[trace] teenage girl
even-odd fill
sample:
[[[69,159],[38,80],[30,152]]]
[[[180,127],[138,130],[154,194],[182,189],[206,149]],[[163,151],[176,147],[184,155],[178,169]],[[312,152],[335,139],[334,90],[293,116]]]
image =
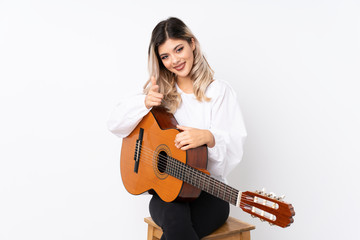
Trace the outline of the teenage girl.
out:
[[[182,130],[174,140],[175,146],[185,151],[205,144],[208,148],[208,170],[213,178],[226,182],[226,176],[241,160],[243,153],[243,144],[246,137],[246,132],[235,92],[227,82],[214,79],[213,72],[201,51],[198,40],[181,20],[172,17],[157,24],[152,33],[148,54],[148,62],[150,78],[145,84],[143,93],[127,99],[117,105],[108,122],[109,131],[122,138],[128,136],[146,114],[155,106],[164,106],[173,114],[179,124],[178,129]],[[162,240],[197,240],[209,234],[218,228],[227,220],[229,213],[229,204],[203,191],[198,198],[191,202],[174,202],[168,203],[161,200],[157,194],[153,195],[149,207],[151,217],[163,230]]]

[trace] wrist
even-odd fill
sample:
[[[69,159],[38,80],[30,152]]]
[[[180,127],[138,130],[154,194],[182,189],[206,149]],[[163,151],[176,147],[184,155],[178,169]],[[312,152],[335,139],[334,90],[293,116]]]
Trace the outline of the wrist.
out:
[[[212,133],[210,132],[212,131],[206,130],[205,129],[206,136],[206,140],[207,138],[206,144],[209,148],[213,148],[215,145],[215,139]]]
[[[145,98],[144,103],[146,108],[149,109],[152,107],[149,105],[148,104],[148,100],[146,95]]]

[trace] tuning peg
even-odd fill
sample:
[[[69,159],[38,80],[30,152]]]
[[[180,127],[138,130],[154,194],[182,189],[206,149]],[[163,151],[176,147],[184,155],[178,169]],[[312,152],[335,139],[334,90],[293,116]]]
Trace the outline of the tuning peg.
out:
[[[251,217],[256,218],[256,216],[251,214]]]
[[[265,193],[265,188],[262,188],[262,190],[258,191],[258,194],[264,195]]]
[[[263,223],[265,220],[261,218],[260,219]]]
[[[280,201],[282,201],[285,197],[285,195],[283,195],[276,198],[276,199]]]
[[[275,193],[271,192],[265,196],[272,198],[276,197]]]
[[[275,225],[273,223],[269,222],[269,225],[271,226]]]
[[[285,198],[285,195],[283,195],[275,198],[278,200],[281,201]]]

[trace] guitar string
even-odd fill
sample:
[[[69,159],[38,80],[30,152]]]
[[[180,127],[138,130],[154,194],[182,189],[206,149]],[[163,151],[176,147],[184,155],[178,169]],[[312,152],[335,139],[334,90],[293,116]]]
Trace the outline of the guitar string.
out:
[[[223,194],[223,199],[228,201],[234,205],[236,205],[236,201],[238,197],[238,195],[240,191],[234,188],[223,183],[216,179],[210,177],[206,174],[196,169],[184,169],[185,165],[182,167],[185,172],[191,172],[191,174],[194,174],[193,170],[194,171],[198,171],[197,174],[201,174],[201,175],[197,177],[200,177],[200,181],[204,181],[199,183],[199,187],[201,188],[201,184],[202,185],[204,189],[206,184],[209,186],[203,191],[206,191],[220,198]],[[215,194],[216,190],[213,187],[212,192],[209,187],[211,183],[215,185],[218,185],[218,189],[217,194]],[[171,158],[175,160],[175,164],[177,163],[180,164],[185,164],[173,158]],[[161,158],[159,159],[167,160],[167,159],[163,157],[161,155],[157,157]],[[174,171],[178,170],[176,168],[180,166],[173,166],[171,167],[175,167]],[[151,150],[147,151],[153,153],[155,153]],[[146,148],[146,146],[144,150],[148,150]],[[164,167],[166,168],[166,163]],[[195,184],[197,184],[196,181]]]
[[[221,195],[225,195],[223,200],[230,198],[229,200],[234,199],[234,195],[236,195],[236,198],[238,193],[234,194],[234,191],[230,189],[229,188],[225,189],[220,185],[218,189],[220,190],[218,190],[213,188],[212,192],[210,188],[211,181],[215,183],[211,178],[207,178],[207,176],[202,176],[203,173],[194,169],[187,169],[185,165],[183,166],[179,165],[181,164],[180,162],[176,162],[169,159],[168,161],[166,173],[174,177],[189,183],[190,184],[203,189],[205,191],[211,192],[214,195],[221,197]],[[190,175],[194,175],[199,178],[196,182],[196,178],[189,179]],[[145,158],[148,157],[144,155]],[[191,174],[186,174],[186,173],[190,173]],[[185,173],[183,174],[180,173]],[[215,193],[218,192],[217,194]]]
[[[237,204],[232,202],[233,199],[235,201],[234,193],[230,187],[225,186],[220,182],[216,182],[216,180],[211,178],[210,176],[196,169],[194,169],[177,160],[170,157],[171,159],[170,164],[173,169],[174,169],[175,173],[175,175],[178,174],[178,169],[182,170],[182,172],[190,171],[194,178],[191,178],[186,181],[190,176],[184,176],[184,180],[197,187],[218,197],[230,202],[231,203],[235,205]],[[214,186],[218,186],[215,189]]]
[[[240,191],[230,186],[225,186],[225,191],[227,192],[223,194],[229,193],[228,194],[229,198],[230,196],[229,202],[236,206],[236,203],[234,203],[231,201],[231,197],[233,200],[237,200],[238,196],[238,195]],[[153,165],[151,163],[153,160],[153,153],[156,153],[148,148],[143,146],[142,145],[142,149],[144,147],[144,150],[147,150],[147,154],[145,151],[146,157],[151,157],[149,158],[141,159],[146,161],[144,162],[149,165]],[[211,178],[207,175],[204,176],[207,178],[201,178],[204,180],[210,179],[209,180],[212,181],[214,180],[217,181],[221,184],[223,184],[223,183],[215,179]],[[249,207],[251,208],[252,206],[248,204],[240,202],[239,208],[240,207]],[[163,160],[168,160],[168,159],[160,155],[157,156]],[[183,163],[173,158],[172,159],[176,161],[170,161],[170,163],[174,162]],[[214,194],[214,192],[212,192],[212,195],[215,195],[220,198],[219,191],[218,194]],[[199,174],[205,174],[200,171],[199,172]],[[151,160],[151,162],[150,163],[146,160]],[[224,198],[223,196],[223,200],[226,200],[225,196]],[[188,170],[186,169],[182,169],[186,171]],[[193,170],[197,170],[198,172],[197,168]],[[169,172],[168,174],[172,176]],[[158,163],[162,163],[160,162],[158,161]],[[165,167],[166,169],[166,165],[165,163]],[[205,185],[203,184],[202,184],[203,186]],[[184,167],[186,166],[185,164]],[[172,166],[175,167],[177,166]],[[221,187],[223,186],[218,186]],[[226,189],[229,188],[231,189]]]
[[[151,166],[153,166],[152,162],[153,160],[153,153],[155,153],[156,152],[144,146],[141,147],[142,150],[146,150],[148,152],[144,152],[146,157],[142,162],[147,164]],[[230,194],[234,194],[235,196],[234,200],[237,200],[239,191],[230,186],[226,187],[225,185],[225,191]],[[239,207],[244,207],[244,208],[248,207],[250,208],[249,211],[252,207],[252,206],[246,203],[244,203],[240,201]],[[157,157],[167,161],[169,160],[167,158],[160,155]],[[219,182],[221,185],[220,184],[220,188],[223,183],[215,179],[211,178],[209,178],[210,181],[214,180]],[[205,178],[201,176],[203,180],[208,180],[206,179],[210,176],[206,175]],[[172,159],[180,163],[183,163],[173,158]],[[189,172],[188,169],[185,168],[184,170]],[[232,203],[230,198],[230,202],[234,205],[236,206],[236,204]],[[199,171],[201,174],[202,172],[196,169],[193,169]],[[166,169],[166,165],[168,164],[164,164]],[[158,163],[161,163],[159,160]],[[230,188],[231,189],[226,189],[226,188]],[[215,195],[213,192],[212,195]],[[170,175],[172,174],[167,173]],[[219,197],[220,199],[220,196],[216,196]],[[149,160],[151,161],[146,161]],[[188,165],[183,165],[186,166]]]
[[[208,175],[196,169],[190,168],[188,170],[185,164],[169,156],[169,157],[176,161],[170,161],[165,156],[158,155],[157,157],[161,160],[168,162],[164,163],[162,161],[158,161],[158,165],[166,169],[167,163],[170,163],[171,169],[169,169],[171,176],[171,173],[179,176],[179,167],[186,173],[197,174],[199,181],[199,186],[201,189],[201,184],[205,188],[206,183],[208,185],[207,189],[203,189],[210,192],[210,187],[209,189],[210,184],[219,185],[216,196],[220,198],[222,194],[224,200],[229,200],[232,204],[237,205],[233,203],[238,197],[239,191],[234,188],[208,176]],[[147,164],[152,165],[152,159],[154,151],[144,146],[141,146],[141,150],[144,150],[144,155],[145,153],[147,157],[151,157],[149,159],[146,158],[145,160]],[[215,195],[216,189],[213,188],[212,194]],[[192,180],[189,184],[193,185],[198,183],[193,183]],[[181,166],[182,163],[185,166]],[[136,145],[136,150],[138,147]],[[147,162],[148,159],[150,162]]]
[[[236,192],[237,191],[237,195],[239,191],[233,188],[230,186],[221,186],[219,187],[224,187],[226,188],[221,190],[229,192],[229,190]],[[200,180],[206,181],[208,177],[208,175],[207,175],[196,169],[194,169],[194,170],[199,171],[199,174],[205,174],[202,176],[197,176],[200,177]],[[177,161],[178,163],[178,166],[174,165],[176,171],[177,170],[176,167],[180,167],[179,164],[181,164],[183,163],[175,159],[170,156],[169,157],[175,160],[175,165]],[[151,154],[155,153],[155,152],[146,147],[145,146],[145,150],[149,153]],[[168,159],[165,159],[167,158],[160,155],[157,156],[160,158],[160,159],[165,161],[168,162]],[[167,164],[160,161],[157,162],[162,165],[160,167],[166,168],[166,166]],[[216,179],[210,178],[209,180],[213,181],[215,184],[217,180],[219,183],[220,184],[224,184]],[[184,170],[187,172],[191,172],[192,170],[192,169],[186,169],[186,168],[182,170]]]
[[[238,195],[240,191],[230,186],[224,184],[225,190],[223,188],[222,191],[227,191],[223,194],[214,194],[214,192],[210,193],[209,189],[204,190],[204,191],[208,190],[209,193],[218,197],[221,198],[221,196],[219,195],[223,195],[225,196],[221,199],[228,201],[234,205],[236,206],[236,201],[238,197]],[[205,181],[209,180],[215,182],[217,182],[221,185],[218,187],[222,188],[224,183],[223,183],[216,179],[211,178],[210,176],[196,169],[192,168],[193,172],[192,173],[196,173],[201,179]],[[167,161],[170,160],[163,156],[159,155],[158,154],[158,158],[160,158],[169,162],[172,164],[172,167],[180,167],[175,165],[178,163],[179,164],[184,164],[183,166],[179,165],[184,171],[188,171],[188,169],[186,169],[186,166],[190,167],[189,166],[181,162],[180,161],[169,156],[173,161]],[[142,146],[143,149],[147,151],[146,156],[151,158],[145,158],[145,159],[146,163],[150,163],[146,161],[147,160],[153,160],[153,154],[156,152],[144,146]],[[240,204],[239,207],[247,207],[251,209],[252,207],[251,205],[244,203],[243,204],[240,200]],[[202,185],[204,189],[205,184],[203,183]],[[165,169],[167,164],[165,162]],[[172,176],[169,172],[168,174]],[[189,183],[189,184],[194,185],[194,184]],[[230,200],[232,200],[233,198],[234,202]],[[226,193],[227,193],[229,194],[227,196]],[[160,162],[158,161],[158,163],[162,163]],[[148,165],[152,165],[151,163]],[[225,197],[228,196],[229,198]],[[177,170],[176,168],[175,171]],[[191,172],[191,168],[190,171]]]

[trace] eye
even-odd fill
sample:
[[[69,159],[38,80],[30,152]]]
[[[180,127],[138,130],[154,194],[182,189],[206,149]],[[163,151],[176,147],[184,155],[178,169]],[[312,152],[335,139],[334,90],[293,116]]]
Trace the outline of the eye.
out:
[[[182,51],[184,47],[181,47],[177,49],[176,52],[181,52]]]
[[[164,60],[169,56],[162,56],[161,59]]]

